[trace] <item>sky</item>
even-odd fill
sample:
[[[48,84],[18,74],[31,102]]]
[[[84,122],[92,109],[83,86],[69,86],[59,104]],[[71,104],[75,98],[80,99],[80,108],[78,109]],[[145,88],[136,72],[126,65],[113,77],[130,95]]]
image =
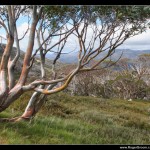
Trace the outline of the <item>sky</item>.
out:
[[[150,50],[150,29],[145,32],[143,32],[143,33],[130,38],[131,39],[126,40],[122,45],[117,48],[119,49],[123,49],[140,50]],[[26,30],[28,26],[27,21],[24,17],[19,23],[18,21],[18,34],[19,38],[22,37],[23,34]],[[29,33],[27,33],[27,34],[23,40],[21,41],[20,42],[20,46],[21,50],[25,51],[26,49],[28,39],[29,35]],[[68,40],[70,44],[69,44],[64,48],[69,49],[75,47],[73,48],[76,48],[74,39],[72,38],[71,38],[69,39]],[[6,37],[4,36],[6,36],[4,32],[5,31],[0,28],[0,36]],[[35,40],[35,50],[37,47],[37,43]],[[4,40],[1,42],[5,43],[6,41]],[[72,42],[73,40],[74,42]]]
[[[143,33],[130,38],[131,39],[126,40],[120,47],[117,48],[129,49],[134,50],[150,50],[150,29],[145,32],[143,32]]]

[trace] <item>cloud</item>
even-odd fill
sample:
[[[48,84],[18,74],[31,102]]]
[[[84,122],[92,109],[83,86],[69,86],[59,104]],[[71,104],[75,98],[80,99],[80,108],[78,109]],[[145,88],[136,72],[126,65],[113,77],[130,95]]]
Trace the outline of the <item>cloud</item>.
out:
[[[145,31],[147,32],[143,32],[143,33],[130,38],[123,43],[120,47],[121,48],[137,50],[146,50],[150,49],[150,39],[149,41],[150,37],[150,30]]]
[[[24,34],[28,28],[28,23],[24,22],[25,23],[19,24],[21,25],[17,27],[18,35],[19,38],[21,38]],[[29,31],[26,35],[26,37],[29,37]]]
[[[139,50],[149,50],[150,48],[150,30],[146,30],[148,31],[142,33],[142,34],[137,35],[126,40],[123,44],[116,48],[119,49],[124,49]],[[71,35],[70,37],[69,35],[68,41],[65,47],[65,51],[69,51],[73,50],[74,47],[76,47],[76,50],[80,50],[79,49],[78,39],[73,35]],[[88,44],[91,38],[92,34],[92,29],[90,28],[89,27],[87,35],[86,44]],[[95,44],[95,48],[99,45],[99,41],[96,41]],[[119,30],[116,34],[116,35],[120,33],[120,32]],[[106,47],[108,46],[106,43]],[[101,28],[101,26],[98,27]],[[82,28],[82,25],[81,26]]]
[[[23,23],[18,26],[17,27],[18,35],[19,39],[23,37],[24,33],[27,31],[28,27],[28,23],[26,22]],[[29,29],[27,33],[25,36],[20,42],[20,49],[24,51],[26,51],[29,39]],[[35,39],[34,43],[35,41],[34,48],[34,49],[38,48],[38,43],[37,45],[36,37]],[[16,46],[16,44],[13,45]]]
[[[117,48],[125,49],[142,50],[146,50],[150,49],[150,30],[145,31],[147,32],[143,32],[143,33],[130,38],[130,39],[127,40],[120,46]],[[71,51],[76,48],[76,50],[80,50],[79,49],[78,39],[73,35],[70,35],[65,46],[64,51]],[[18,33],[19,38],[21,38],[26,31],[28,27],[28,23],[26,22],[21,22],[23,23],[19,23],[17,27]],[[20,41],[20,46],[21,50],[25,51],[27,48],[29,37],[29,31],[24,38],[24,39]],[[92,34],[92,29],[89,28],[88,31],[87,44],[90,39]],[[6,37],[4,30],[0,29],[0,35]],[[37,42],[35,37],[35,42],[34,49],[38,48]],[[55,44],[58,40],[58,38],[54,38],[53,44],[54,42]],[[46,32],[45,37],[48,35],[48,32]],[[4,44],[5,43],[7,42],[3,40]],[[95,48],[97,44],[98,45],[97,41],[95,46]],[[68,27],[71,28],[71,26]],[[13,45],[16,46],[16,44]]]

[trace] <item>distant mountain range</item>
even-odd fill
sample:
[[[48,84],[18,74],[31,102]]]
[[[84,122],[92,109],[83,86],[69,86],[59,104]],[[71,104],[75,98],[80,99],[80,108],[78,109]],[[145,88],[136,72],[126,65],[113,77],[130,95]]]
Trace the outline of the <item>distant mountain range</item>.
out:
[[[150,50],[137,50],[123,49],[125,50],[120,49],[116,49],[114,54],[111,57],[112,60],[117,60],[121,55],[123,51],[123,53],[122,58],[135,59],[140,55],[143,54],[150,54]],[[62,63],[65,64],[67,63],[68,64],[72,64],[77,62],[78,54],[77,50],[76,52],[72,52],[68,54],[61,54],[60,59],[59,57],[58,63],[59,61],[61,65]],[[50,60],[48,62],[48,59],[46,64],[50,64],[52,63],[51,59],[52,60],[56,57],[56,53],[49,53],[45,56]],[[101,58],[105,55],[106,55],[106,52],[101,53],[96,59],[97,59],[97,60]],[[3,51],[1,47],[3,45],[4,45],[6,44],[2,44],[1,46],[0,44],[0,59],[2,54]],[[24,55],[24,51],[21,51],[21,56],[22,58],[20,59],[20,63],[22,63],[23,55]],[[16,50],[16,48],[14,47],[11,55],[14,55]]]
[[[122,59],[123,58],[136,59],[139,55],[147,53],[150,54],[150,50],[137,50],[123,49],[125,50],[120,49],[116,49],[115,53],[111,56],[112,61],[113,60],[117,60],[121,55],[123,51]],[[60,57],[59,61],[63,62],[64,63],[75,63],[77,62],[77,58],[78,52],[71,52],[73,53],[66,54],[62,54]],[[47,58],[51,60],[53,60],[55,58],[56,54],[54,53],[52,54],[47,54]],[[106,56],[106,52],[104,52],[100,54],[96,59],[99,59],[102,58],[105,54]]]

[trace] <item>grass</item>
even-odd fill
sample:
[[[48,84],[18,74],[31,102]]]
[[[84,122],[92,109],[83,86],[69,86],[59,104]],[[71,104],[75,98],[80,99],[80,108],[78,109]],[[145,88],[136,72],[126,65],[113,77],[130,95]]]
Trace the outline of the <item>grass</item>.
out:
[[[89,97],[79,96],[70,96],[66,94],[61,93],[47,97],[48,99],[43,108],[31,122],[5,123],[1,123],[0,126],[1,130],[0,135],[0,144],[149,144],[150,142],[150,117],[149,119],[150,111],[150,102],[146,101],[138,100],[134,100],[130,102],[124,100],[114,99],[106,99]],[[9,117],[16,116],[22,113],[28,99],[31,93],[24,95],[8,109],[0,114],[0,117]]]

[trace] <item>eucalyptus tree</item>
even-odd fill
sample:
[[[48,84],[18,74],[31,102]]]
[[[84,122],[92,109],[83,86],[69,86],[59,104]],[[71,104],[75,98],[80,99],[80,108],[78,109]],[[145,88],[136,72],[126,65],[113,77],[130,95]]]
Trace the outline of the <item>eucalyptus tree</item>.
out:
[[[82,72],[95,70],[112,65],[111,57],[115,52],[116,48],[129,38],[145,31],[149,22],[146,18],[139,15],[145,10],[143,5],[138,12],[136,6],[0,6],[0,25],[5,30],[7,41],[2,57],[0,67],[0,112],[6,109],[24,93],[30,91],[34,91],[32,96],[23,115],[15,120],[26,119],[30,119],[38,112],[45,100],[46,95],[57,93],[67,88],[67,87],[75,75]],[[29,36],[20,76],[19,79],[15,80],[14,75],[14,68],[20,57],[20,41],[25,35],[21,38],[18,37],[17,22],[23,15],[27,15],[29,18],[29,27],[25,33],[29,32]],[[70,71],[62,74],[60,71],[56,72],[55,65],[65,49],[65,46],[72,43],[76,45],[76,49],[78,53],[77,59],[78,61],[74,68]],[[32,67],[37,54],[40,54],[41,74],[42,77],[28,83],[27,78]],[[45,58],[48,52],[52,51],[55,52],[56,56],[53,61],[52,70],[52,76],[46,77],[45,63],[46,59]],[[11,53],[14,42],[16,42],[17,50],[16,56],[12,59]],[[111,60],[105,66],[100,66],[108,58]],[[39,47],[34,51],[35,45],[35,37]],[[53,37],[59,36],[53,42]],[[106,54],[100,57],[102,53]],[[69,46],[70,50],[73,47]]]
[[[0,9],[0,27],[4,30],[5,30],[6,37],[7,39],[5,48],[3,50],[3,54],[1,59],[0,70],[0,111],[4,110],[10,105],[19,97],[25,92],[23,86],[27,83],[27,79],[29,72],[33,65],[34,61],[34,59],[38,51],[40,51],[41,61],[41,70],[42,78],[44,78],[44,75],[43,66],[46,53],[54,47],[58,45],[69,36],[73,30],[73,29],[67,30],[69,31],[65,30],[62,34],[61,30],[65,25],[67,21],[67,16],[63,15],[62,14],[61,9],[65,9],[58,6],[58,7],[60,11],[60,13],[59,12],[54,13],[52,10],[55,10],[55,6],[51,7],[51,9],[52,14],[47,20],[46,16],[47,16],[45,12],[44,11],[44,7],[42,6],[1,6]],[[15,76],[14,75],[15,71],[14,68],[16,64],[20,58],[20,41],[24,38],[27,33],[29,33],[29,36],[26,48],[25,57],[24,55],[23,65],[21,69],[21,73],[19,79],[16,80]],[[17,21],[23,17],[21,16],[26,16],[27,19],[28,17],[28,29],[27,29],[22,37],[18,37],[18,26]],[[52,45],[51,44],[48,50],[44,49],[42,49],[44,45],[45,48],[46,48],[54,36],[61,36],[61,39],[60,39]],[[14,40],[15,41],[17,49],[17,50],[16,54],[14,58],[12,58],[11,53],[13,49],[12,48],[14,44]],[[35,41],[36,35],[37,33],[38,44],[38,48],[34,51]],[[45,33],[46,27],[52,29],[48,32],[47,36]],[[41,44],[40,38],[42,39],[42,43]],[[56,24],[55,26],[56,22],[57,20],[57,26]],[[60,14],[61,13],[62,17]],[[55,17],[56,19],[53,18]]]

